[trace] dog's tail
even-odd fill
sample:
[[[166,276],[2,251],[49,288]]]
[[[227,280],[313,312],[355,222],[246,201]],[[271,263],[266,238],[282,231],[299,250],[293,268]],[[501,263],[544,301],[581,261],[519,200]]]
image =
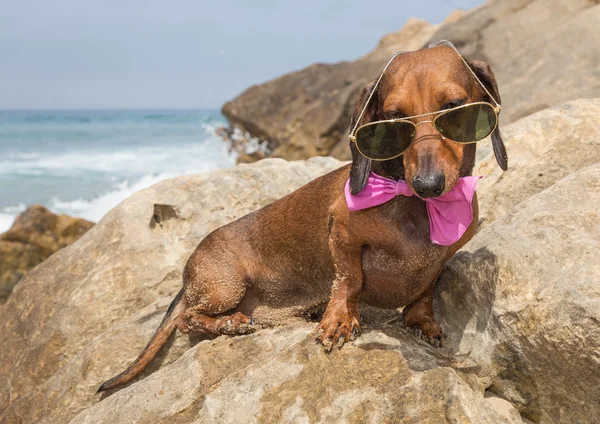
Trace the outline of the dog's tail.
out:
[[[182,302],[183,288],[176,296],[170,305],[160,325],[150,341],[143,350],[135,361],[123,372],[105,382],[99,387],[98,392],[102,392],[127,383],[144,370],[144,369],[156,355],[174,330],[176,326],[177,320],[185,308],[185,301]]]

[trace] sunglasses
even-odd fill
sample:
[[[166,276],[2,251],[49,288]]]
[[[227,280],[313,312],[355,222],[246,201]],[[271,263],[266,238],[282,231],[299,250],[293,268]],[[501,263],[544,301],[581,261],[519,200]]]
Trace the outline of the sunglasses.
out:
[[[417,128],[421,124],[430,123],[443,139],[462,144],[474,143],[490,135],[496,128],[498,124],[498,115],[501,109],[500,105],[489,92],[454,46],[449,41],[445,40],[431,46],[446,45],[453,49],[495,105],[487,102],[475,102],[443,110],[397,119],[376,121],[358,126],[374,93],[387,69],[396,57],[405,52],[396,53],[387,63],[372,90],[349,136],[351,141],[355,143],[358,150],[363,156],[375,161],[383,161],[393,159],[403,154],[413,142]],[[430,120],[423,120],[415,124],[411,119],[427,116],[435,116]]]

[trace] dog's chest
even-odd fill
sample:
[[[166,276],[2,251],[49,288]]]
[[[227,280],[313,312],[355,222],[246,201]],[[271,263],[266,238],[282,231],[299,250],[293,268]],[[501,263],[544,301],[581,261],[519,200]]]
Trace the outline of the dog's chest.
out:
[[[440,246],[424,246],[422,250],[390,250],[374,247],[366,249],[363,254],[363,270],[365,278],[361,299],[374,306],[385,308],[395,308],[409,304],[419,296],[435,279],[441,271],[447,256],[447,248]]]
[[[363,252],[362,262],[365,281],[362,298],[375,306],[395,308],[410,303],[431,284],[441,270],[448,256],[449,248],[433,244],[429,237],[429,222],[425,205],[419,205],[419,199],[405,199],[393,203],[382,211],[382,232],[372,239]]]

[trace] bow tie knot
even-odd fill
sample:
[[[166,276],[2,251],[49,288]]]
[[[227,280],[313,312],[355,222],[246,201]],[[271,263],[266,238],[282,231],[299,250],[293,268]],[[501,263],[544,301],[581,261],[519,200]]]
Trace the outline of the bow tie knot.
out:
[[[424,198],[430,223],[430,239],[432,243],[446,246],[454,244],[461,238],[473,220],[472,202],[477,182],[481,177],[473,176],[461,177],[451,190],[435,198]],[[345,184],[345,197],[350,211],[355,211],[374,207],[387,202],[398,196],[410,197],[415,195],[404,180],[396,181],[371,173],[364,189],[358,195],[352,195],[350,191],[349,180]]]
[[[402,195],[401,186],[399,183],[401,181],[396,181],[395,184],[395,196],[397,196]]]

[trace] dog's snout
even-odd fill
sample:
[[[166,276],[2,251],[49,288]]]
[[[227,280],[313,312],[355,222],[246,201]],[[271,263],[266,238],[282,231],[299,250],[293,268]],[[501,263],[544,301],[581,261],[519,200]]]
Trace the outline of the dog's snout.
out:
[[[414,189],[419,196],[423,198],[428,198],[437,197],[441,195],[445,187],[445,177],[443,173],[426,173],[428,174],[414,176],[412,181],[412,185]]]

